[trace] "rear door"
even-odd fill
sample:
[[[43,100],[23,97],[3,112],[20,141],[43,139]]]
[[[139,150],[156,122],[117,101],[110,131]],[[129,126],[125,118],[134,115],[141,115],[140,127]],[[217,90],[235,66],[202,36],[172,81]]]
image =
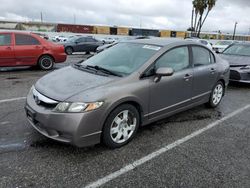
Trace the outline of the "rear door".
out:
[[[13,35],[10,33],[3,33],[1,34],[0,35],[0,66],[14,66],[16,61],[14,52],[13,43]]]
[[[171,50],[167,52],[163,55],[156,61],[154,69],[156,70],[161,67],[170,67],[174,69],[174,75],[166,77],[162,77],[160,81],[156,83],[152,80],[150,84],[150,105],[149,110],[150,112],[148,116],[150,120],[158,117],[166,115],[166,114],[191,104],[192,87],[192,83],[193,79],[192,78],[193,72],[189,56],[189,49],[186,45],[182,47],[178,47]]]
[[[34,37],[28,34],[21,34],[15,33],[15,47],[14,45],[15,55],[17,60],[16,65],[33,65],[37,64],[38,58],[42,55],[43,51],[43,47],[39,41]]]
[[[193,84],[193,88],[192,95],[193,99],[197,101],[201,100],[206,99],[210,96],[210,93],[216,82],[218,78],[218,71],[216,68],[215,58],[213,54],[209,50],[204,47],[198,46],[192,46],[192,58],[194,70]]]

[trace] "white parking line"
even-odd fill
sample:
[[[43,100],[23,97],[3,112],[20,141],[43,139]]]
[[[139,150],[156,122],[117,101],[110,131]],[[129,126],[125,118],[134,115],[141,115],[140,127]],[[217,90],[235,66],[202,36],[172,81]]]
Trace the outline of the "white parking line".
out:
[[[25,97],[17,97],[19,98],[14,98],[8,99],[0,100],[0,103],[10,102],[14,101],[23,100],[27,98]]]
[[[170,150],[182,144],[199,135],[207,131],[225,121],[250,108],[250,104],[249,104],[229,114],[221,119],[214,122],[201,129],[194,132],[189,135],[174,142],[142,158],[131,163],[117,171],[110,174],[102,178],[83,187],[88,188],[95,188],[99,187],[112,180],[128,172],[145,163],[153,159]]]

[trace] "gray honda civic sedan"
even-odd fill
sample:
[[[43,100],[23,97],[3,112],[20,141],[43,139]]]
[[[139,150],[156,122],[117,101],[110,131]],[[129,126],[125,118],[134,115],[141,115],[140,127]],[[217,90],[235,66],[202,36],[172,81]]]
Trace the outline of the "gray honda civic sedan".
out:
[[[119,43],[111,48],[100,53],[92,57],[87,60],[50,73],[41,78],[31,89],[27,97],[27,101],[25,107],[28,120],[33,127],[42,134],[49,138],[59,141],[72,144],[80,147],[92,145],[102,142],[110,148],[115,148],[123,146],[133,139],[139,127],[167,117],[174,114],[191,108],[198,105],[205,104],[210,107],[214,108],[218,106],[222,99],[229,81],[229,65],[227,61],[223,60],[203,45],[190,41],[167,39],[144,39]]]

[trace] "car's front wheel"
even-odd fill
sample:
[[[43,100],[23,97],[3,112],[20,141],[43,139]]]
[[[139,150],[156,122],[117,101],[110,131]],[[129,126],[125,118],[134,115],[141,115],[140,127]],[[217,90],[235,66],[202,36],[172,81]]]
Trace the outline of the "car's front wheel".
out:
[[[53,68],[54,64],[54,60],[51,56],[47,55],[43,55],[43,56],[39,58],[38,63],[38,67],[39,65],[40,69],[45,70],[51,70]]]
[[[210,96],[209,102],[207,104],[208,107],[215,108],[219,105],[223,97],[225,88],[224,89],[224,85],[220,80],[214,87]]]
[[[102,137],[103,143],[107,146],[111,148],[118,148],[126,144],[132,140],[136,133],[139,126],[140,120],[139,121],[140,118],[138,110],[132,105],[128,104],[125,104],[118,107],[114,110],[111,112],[106,121],[103,130]]]

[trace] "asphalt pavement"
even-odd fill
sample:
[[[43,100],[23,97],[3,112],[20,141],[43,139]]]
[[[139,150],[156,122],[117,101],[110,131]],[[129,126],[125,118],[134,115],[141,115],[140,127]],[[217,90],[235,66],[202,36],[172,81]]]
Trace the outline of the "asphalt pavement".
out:
[[[101,144],[85,148],[78,148],[53,141],[37,133],[27,122],[24,110],[25,97],[33,84],[42,76],[49,73],[27,67],[13,69],[9,68],[2,69],[0,73],[0,172],[0,187],[40,187],[84,187],[88,185],[95,187],[99,186],[104,187],[193,187],[250,187],[250,108],[247,108],[250,103],[250,85],[231,84],[220,106],[216,109],[208,109],[203,105],[147,126],[140,129],[134,140],[122,148],[111,150]],[[67,62],[56,66],[56,70],[87,57],[83,55],[68,56]]]

